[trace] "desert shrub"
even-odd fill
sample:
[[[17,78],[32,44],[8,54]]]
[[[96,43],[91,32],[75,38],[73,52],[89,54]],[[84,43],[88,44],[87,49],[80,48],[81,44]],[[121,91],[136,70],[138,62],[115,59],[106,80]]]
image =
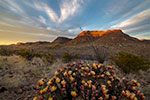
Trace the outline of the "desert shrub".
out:
[[[54,63],[55,60],[56,62],[56,59],[53,55],[49,54],[45,55],[43,55],[43,57],[46,61],[50,63]]]
[[[13,51],[6,48],[0,48],[0,55],[4,56],[8,56],[12,55]]]
[[[72,55],[68,53],[64,53],[63,58],[62,56],[62,61],[65,62],[69,62],[75,59],[79,59],[81,57],[78,55]]]
[[[41,69],[35,69],[37,70],[32,70],[32,73],[37,76],[38,75],[40,75],[41,74],[43,70]]]
[[[19,50],[17,53],[17,55],[19,55],[26,59],[27,60],[32,60],[33,57],[40,57],[40,54],[34,53],[28,50],[22,49],[23,50]]]
[[[117,77],[113,66],[105,66],[101,64],[95,64],[91,65],[80,62],[78,63],[73,63],[61,68],[57,71],[55,72],[53,77],[49,79],[47,78],[43,78],[38,81],[37,86],[37,92],[35,98],[32,100],[119,100],[117,99],[126,100],[128,99],[133,100],[145,100],[145,96],[144,95],[141,91],[140,84],[135,80],[133,80],[129,81],[129,80],[125,78],[121,78]]]
[[[111,57],[111,60],[117,65],[126,73],[133,72],[131,71],[136,72],[138,72],[140,70],[148,70],[146,69],[150,68],[150,61],[143,56],[138,56],[128,53],[124,52],[120,52],[116,55]]]

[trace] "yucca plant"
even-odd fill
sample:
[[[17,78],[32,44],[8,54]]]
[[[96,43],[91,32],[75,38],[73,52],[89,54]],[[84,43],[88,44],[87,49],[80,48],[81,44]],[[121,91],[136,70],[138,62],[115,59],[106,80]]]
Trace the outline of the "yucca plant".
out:
[[[117,77],[113,66],[105,66],[102,64],[91,64],[93,65],[82,63],[84,62],[78,62],[80,63],[75,63],[69,64],[65,67],[60,68],[59,70],[55,72],[53,77],[49,79],[43,78],[38,81],[37,86],[37,92],[35,97],[34,100],[145,100],[145,95],[141,92],[140,83],[137,83],[135,79],[130,81],[125,78],[121,78]]]

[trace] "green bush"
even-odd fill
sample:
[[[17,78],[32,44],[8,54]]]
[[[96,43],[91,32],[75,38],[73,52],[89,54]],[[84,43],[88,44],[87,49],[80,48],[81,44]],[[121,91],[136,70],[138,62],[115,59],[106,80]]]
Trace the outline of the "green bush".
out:
[[[129,53],[123,52],[119,52],[117,55],[113,56],[111,56],[111,60],[118,66],[126,73],[133,72],[138,72],[140,70],[148,70],[146,69],[150,68],[150,61],[143,56],[137,56]]]
[[[62,61],[65,62],[69,62],[75,59],[79,59],[81,57],[78,55],[72,55],[68,53],[64,53],[63,58],[62,56]]]

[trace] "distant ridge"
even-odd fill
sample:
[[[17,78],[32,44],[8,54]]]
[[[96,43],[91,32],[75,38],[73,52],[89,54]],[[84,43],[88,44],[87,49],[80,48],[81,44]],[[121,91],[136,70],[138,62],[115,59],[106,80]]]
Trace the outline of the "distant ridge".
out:
[[[57,37],[54,41],[53,40],[51,44],[63,44],[72,40],[73,39],[71,39],[64,37]]]
[[[20,42],[19,42],[15,45],[42,45],[40,44],[49,45],[53,44],[55,45],[59,45],[63,44],[68,45],[77,45],[90,43],[92,41],[94,43],[98,44],[102,44],[107,45],[105,44],[112,46],[110,45],[123,44],[121,43],[126,44],[131,44],[133,45],[138,43],[139,44],[150,44],[150,40],[140,40],[136,38],[130,36],[126,34],[121,30],[119,29],[115,29],[115,30],[99,31],[84,31],[79,34],[73,39],[72,39],[65,37],[57,37],[54,41],[50,42],[45,41],[29,42],[24,43]]]
[[[28,42],[24,43],[20,42],[17,42],[16,45],[35,45],[46,44],[50,44],[50,42],[46,41],[38,41],[36,42]]]

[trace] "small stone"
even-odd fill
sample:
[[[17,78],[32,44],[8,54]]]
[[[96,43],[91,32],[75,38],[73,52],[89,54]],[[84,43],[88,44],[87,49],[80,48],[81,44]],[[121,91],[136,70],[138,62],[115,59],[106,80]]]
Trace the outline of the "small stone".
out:
[[[8,88],[2,87],[0,87],[0,93],[6,91],[7,89]]]
[[[16,94],[20,94],[24,91],[20,88],[16,90],[15,92]]]
[[[12,78],[13,76],[13,74],[11,74],[10,73],[9,78]]]
[[[28,98],[24,98],[24,100],[28,100]]]
[[[28,91],[30,90],[30,87],[29,86],[25,86],[24,85],[23,90]]]
[[[30,98],[33,96],[29,95],[26,97]]]

